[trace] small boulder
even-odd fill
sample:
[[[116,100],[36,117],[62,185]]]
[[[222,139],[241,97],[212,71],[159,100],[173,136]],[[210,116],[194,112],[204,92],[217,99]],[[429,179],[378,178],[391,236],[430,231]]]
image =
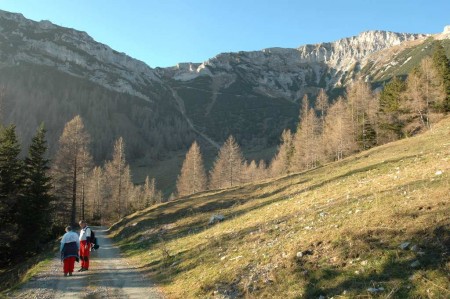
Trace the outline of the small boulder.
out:
[[[403,243],[399,246],[402,250],[405,250],[410,246],[411,242],[405,242]]]
[[[418,245],[415,245],[411,246],[410,250],[413,251],[417,252],[421,250],[420,249]]]
[[[210,217],[208,224],[211,225],[222,221],[226,218],[223,215],[219,214],[215,215],[214,215]]]
[[[368,288],[367,291],[371,293],[376,293],[384,291],[384,288],[382,287],[378,287],[380,288]]]
[[[411,269],[412,268],[416,268],[420,266],[421,265],[419,261],[417,260],[416,260],[410,264]]]

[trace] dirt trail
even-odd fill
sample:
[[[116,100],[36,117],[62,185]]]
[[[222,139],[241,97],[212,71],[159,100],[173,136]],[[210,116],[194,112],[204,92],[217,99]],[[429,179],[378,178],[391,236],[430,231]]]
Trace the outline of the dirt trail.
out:
[[[126,258],[121,257],[119,249],[113,245],[111,241],[106,234],[106,228],[102,227],[93,227],[100,245],[100,249],[91,253],[91,263],[89,271],[83,272],[74,272],[73,277],[64,277],[62,271],[62,265],[58,254],[57,253],[49,266],[39,273],[17,291],[8,295],[12,298],[125,298],[150,298],[159,299],[163,297],[152,283],[146,278],[140,269],[134,266]],[[77,262],[75,265],[75,271],[81,266]]]

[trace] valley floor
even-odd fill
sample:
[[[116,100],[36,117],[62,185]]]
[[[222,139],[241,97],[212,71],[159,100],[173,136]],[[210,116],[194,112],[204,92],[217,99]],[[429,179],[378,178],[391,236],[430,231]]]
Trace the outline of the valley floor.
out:
[[[18,290],[14,292],[7,294],[8,298],[123,298],[163,298],[156,288],[144,275],[141,269],[136,267],[129,261],[120,255],[119,249],[111,242],[104,227],[94,227],[100,245],[100,249],[91,253],[91,266],[88,272],[75,272],[73,277],[64,277],[62,271],[62,265],[59,257],[59,253],[56,253],[51,263]],[[79,268],[79,264],[75,263],[75,270]]]

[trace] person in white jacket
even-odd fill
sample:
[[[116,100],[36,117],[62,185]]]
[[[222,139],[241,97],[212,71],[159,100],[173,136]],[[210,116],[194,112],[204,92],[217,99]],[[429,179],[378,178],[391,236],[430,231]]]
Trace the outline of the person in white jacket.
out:
[[[80,272],[87,271],[89,268],[89,261],[91,242],[91,237],[92,233],[91,229],[87,226],[87,224],[85,220],[80,220],[79,223],[81,229],[79,237],[80,245],[80,250],[81,268],[77,271]]]
[[[78,235],[77,233],[73,231],[71,226],[67,226],[65,229],[66,233],[63,236],[61,240],[60,250],[61,254],[61,258],[63,261],[63,268],[64,276],[72,276],[74,269],[75,260],[79,260],[79,256],[78,254],[80,246]]]

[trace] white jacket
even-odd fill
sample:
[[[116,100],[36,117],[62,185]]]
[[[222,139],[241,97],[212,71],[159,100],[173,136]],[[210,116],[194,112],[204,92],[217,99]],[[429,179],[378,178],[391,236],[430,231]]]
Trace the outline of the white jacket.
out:
[[[91,237],[91,229],[87,226],[80,231],[79,241],[86,241],[87,239],[87,237]]]

